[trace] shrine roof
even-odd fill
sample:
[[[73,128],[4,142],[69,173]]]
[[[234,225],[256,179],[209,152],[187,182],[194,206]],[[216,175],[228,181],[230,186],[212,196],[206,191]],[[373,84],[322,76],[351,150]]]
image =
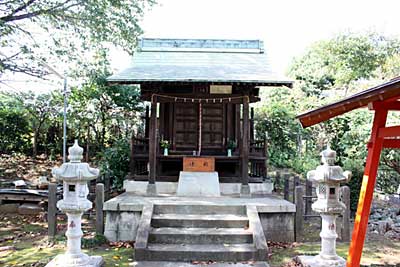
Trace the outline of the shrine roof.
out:
[[[322,107],[306,112],[297,116],[296,118],[299,119],[303,127],[308,127],[330,119],[348,112],[352,110],[368,106],[371,102],[372,103],[380,101],[397,100],[400,98],[400,76],[388,82],[379,85],[366,90],[360,92],[344,99]]]
[[[261,86],[285,86],[292,87],[293,81],[280,76],[273,72],[263,47],[263,42],[259,40],[229,40],[207,39],[152,39],[146,38],[140,40],[137,52],[134,54],[131,65],[126,69],[107,78],[107,80],[114,83],[137,84],[152,82],[217,83],[226,83],[230,84],[237,83],[249,84]]]

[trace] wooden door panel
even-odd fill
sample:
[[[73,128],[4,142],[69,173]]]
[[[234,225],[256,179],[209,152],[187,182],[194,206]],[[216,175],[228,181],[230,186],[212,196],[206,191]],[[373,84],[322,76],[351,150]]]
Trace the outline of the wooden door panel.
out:
[[[178,150],[197,150],[198,134],[198,108],[196,104],[175,103],[175,118],[174,122],[175,142],[175,148]]]
[[[217,149],[222,149],[223,145],[223,129],[224,125],[223,120],[223,104],[206,104],[202,106],[202,147],[206,149],[208,148]]]

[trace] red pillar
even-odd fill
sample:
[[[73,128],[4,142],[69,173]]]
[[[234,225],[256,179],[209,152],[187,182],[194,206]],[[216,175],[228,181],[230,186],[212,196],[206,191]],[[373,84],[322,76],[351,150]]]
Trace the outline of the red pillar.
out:
[[[383,145],[383,138],[379,136],[379,128],[385,127],[388,111],[380,109],[375,111],[374,120],[372,129],[370,142],[368,146],[368,154],[361,188],[358,205],[351,242],[349,250],[349,254],[347,260],[347,267],[356,267],[360,265],[360,263],[365,237],[367,229],[370,210],[372,201],[376,178],[381,152]]]

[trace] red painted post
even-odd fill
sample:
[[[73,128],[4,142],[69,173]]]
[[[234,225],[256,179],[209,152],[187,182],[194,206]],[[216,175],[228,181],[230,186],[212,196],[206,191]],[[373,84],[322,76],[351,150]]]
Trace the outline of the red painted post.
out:
[[[347,260],[347,267],[355,267],[360,265],[360,263],[365,237],[368,224],[368,221],[373,194],[375,183],[383,142],[383,138],[378,137],[380,128],[385,127],[387,116],[387,110],[376,110],[375,113],[370,142],[368,148],[368,155],[361,188],[358,205],[351,242],[349,250],[349,254]]]

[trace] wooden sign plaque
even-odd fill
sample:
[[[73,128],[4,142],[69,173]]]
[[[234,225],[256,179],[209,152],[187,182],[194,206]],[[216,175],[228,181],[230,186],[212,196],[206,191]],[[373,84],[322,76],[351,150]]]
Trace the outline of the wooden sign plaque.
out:
[[[213,157],[184,157],[183,160],[183,171],[190,172],[214,172],[215,170],[215,158]]]

